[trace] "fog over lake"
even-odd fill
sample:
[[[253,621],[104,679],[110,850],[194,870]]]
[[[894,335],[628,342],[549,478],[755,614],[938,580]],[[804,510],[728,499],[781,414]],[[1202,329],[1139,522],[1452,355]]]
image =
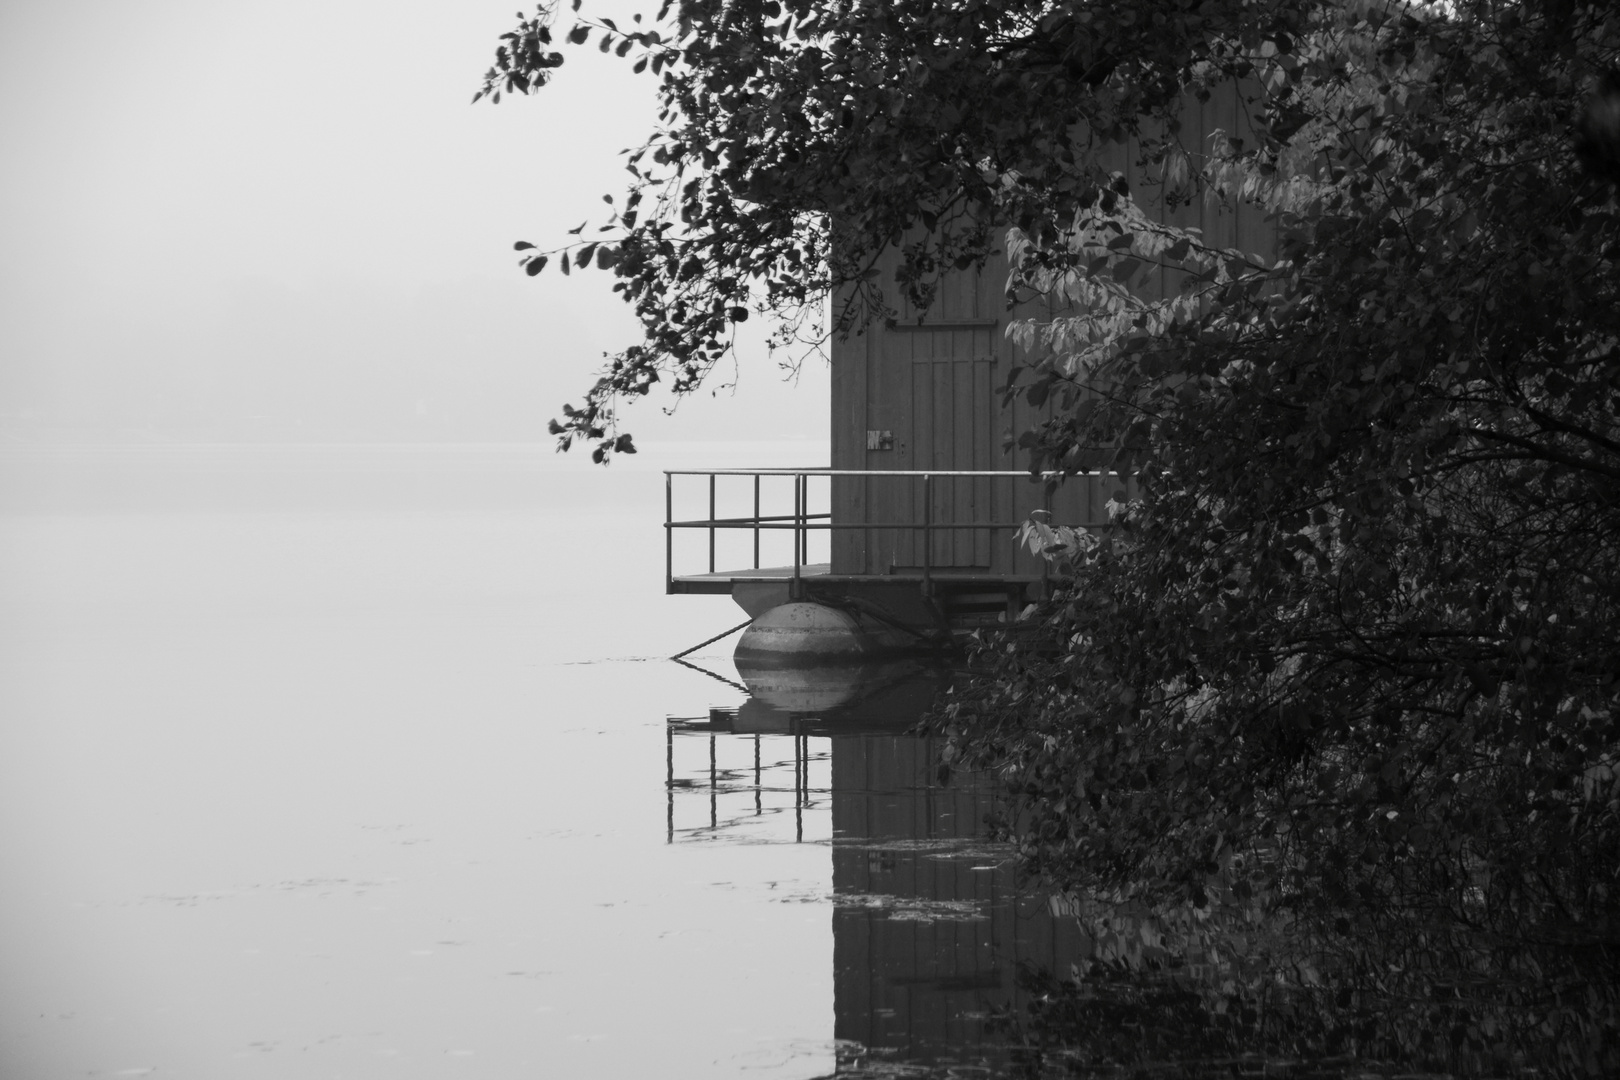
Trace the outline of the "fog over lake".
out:
[[[808,1075],[832,1061],[830,853],[778,828],[743,845],[666,843],[666,719],[738,702],[738,691],[662,658],[738,621],[725,598],[662,596],[661,475],[633,463],[602,472],[532,447],[7,452],[7,509],[0,526],[0,856],[0,958],[5,1076],[626,1075]],[[806,448],[754,447],[786,465]]]
[[[534,446],[25,447],[0,454],[0,861],[0,1075],[23,1077],[820,1076],[859,1062],[979,1062],[989,1010],[1012,1001],[1018,961],[1056,962],[1063,932],[1038,898],[1017,907],[1009,852],[981,840],[991,795],[981,783],[937,780],[933,745],[906,733],[940,678],[917,670],[898,695],[877,684],[844,708],[838,690],[796,696],[801,713],[778,712],[741,690],[727,639],[674,664],[665,658],[737,623],[729,598],[662,595],[664,476],[638,457],[602,471]],[[824,447],[790,442],[657,447],[656,465],[801,464]],[[676,548],[676,560],[706,557],[701,544]]]

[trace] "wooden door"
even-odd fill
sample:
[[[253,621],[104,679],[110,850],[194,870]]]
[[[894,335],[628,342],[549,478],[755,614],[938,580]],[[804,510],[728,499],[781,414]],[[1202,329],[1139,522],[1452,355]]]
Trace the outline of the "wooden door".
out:
[[[833,407],[833,466],[844,469],[969,471],[1005,468],[996,389],[1005,378],[1005,343],[1001,313],[1006,263],[998,256],[982,270],[950,275],[942,285],[938,301],[922,318],[902,303],[893,325],[872,328],[834,350]],[[922,569],[990,569],[994,542],[988,524],[997,520],[996,484],[987,478],[937,476],[931,483],[932,502],[926,513],[919,479],[873,476],[834,483],[834,511],[839,520],[873,522],[881,527],[834,534],[834,572],[884,574]],[[922,531],[893,526],[920,525],[927,519],[961,526],[933,531],[926,550]]]

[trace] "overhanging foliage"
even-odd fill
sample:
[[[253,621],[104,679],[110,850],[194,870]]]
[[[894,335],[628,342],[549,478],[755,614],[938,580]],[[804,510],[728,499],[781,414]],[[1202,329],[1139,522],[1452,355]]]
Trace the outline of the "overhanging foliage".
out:
[[[1357,905],[1417,905],[1449,926],[1611,947],[1620,841],[1620,221],[1614,195],[1620,167],[1620,28],[1609,4],[1586,0],[1465,0],[1431,5],[1365,0],[1097,0],[1077,3],[737,0],[666,7],[654,30],[586,18],[565,36],[617,52],[663,80],[664,124],[632,159],[631,187],[606,232],[548,257],[610,271],[646,329],[554,431],[612,452],[615,402],[665,380],[690,391],[729,348],[731,327],[753,310],[794,318],[829,293],[844,297],[836,332],[882,314],[898,288],[925,305],[941,275],[1005,242],[1015,267],[1011,288],[1074,300],[1074,315],[1014,326],[1034,373],[1011,392],[1069,402],[1023,440],[1037,465],[1077,468],[1084,448],[1113,444],[1144,490],[1106,535],[1053,552],[1072,584],[981,653],[988,677],[951,707],[952,755],[999,768],[1024,801],[1018,836],[1027,865],[1064,889],[1117,900],[1343,912]],[[1174,197],[1264,206],[1279,226],[1276,253],[1215,250],[1199,234],[1150,221],[1098,162],[1097,147],[1132,132]],[[1235,80],[1250,98],[1255,138],[1183,145],[1178,103]],[[549,9],[513,33],[484,90],[532,90],[554,70]],[[896,280],[877,280],[874,260],[890,246],[903,253]],[[1176,287],[1150,302],[1140,283],[1169,271]]]
[[[628,157],[629,187],[599,232],[549,251],[520,243],[528,273],[595,267],[609,272],[642,321],[645,338],[615,356],[579,407],[570,406],[553,428],[564,448],[577,439],[595,443],[598,459],[615,449],[615,404],[668,382],[677,394],[693,390],[731,348],[733,326],[758,311],[777,318],[782,344],[814,328],[828,295],[841,295],[834,333],[856,330],[885,313],[897,287],[926,307],[942,273],[981,261],[1003,238],[989,223],[1011,220],[1040,235],[1112,183],[1090,155],[1096,139],[1118,136],[1174,106],[1191,79],[1250,73],[1255,52],[1287,45],[1309,26],[1308,10],[1288,0],[1191,5],[1175,0],[1059,5],[1031,2],[826,3],[815,0],[666,3],[653,21],[582,13],[566,32],[555,28],[559,12],[544,6],[508,35],[477,97],[534,91],[555,77],[568,45],[618,53],[634,72],[660,78],[661,126]],[[886,246],[905,245],[897,281],[879,281],[875,263]]]

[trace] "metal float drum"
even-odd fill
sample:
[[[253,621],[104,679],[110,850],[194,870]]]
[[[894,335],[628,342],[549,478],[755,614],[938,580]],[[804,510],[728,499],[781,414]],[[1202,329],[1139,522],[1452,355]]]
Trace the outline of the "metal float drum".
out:
[[[877,645],[854,617],[842,611],[816,603],[794,602],[772,608],[758,616],[742,634],[735,648],[734,658],[738,664],[753,667],[787,666],[800,667],[822,664],[857,664],[873,655]]]

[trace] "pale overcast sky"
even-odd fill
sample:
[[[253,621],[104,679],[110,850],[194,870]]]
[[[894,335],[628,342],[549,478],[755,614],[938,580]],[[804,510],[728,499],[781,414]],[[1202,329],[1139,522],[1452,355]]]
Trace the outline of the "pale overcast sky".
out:
[[[6,0],[0,7],[0,439],[544,439],[545,422],[586,387],[602,353],[635,341],[635,325],[601,273],[526,278],[517,268],[512,241],[555,242],[587,216],[601,217],[603,193],[623,191],[620,149],[639,141],[653,118],[651,76],[630,77],[628,64],[576,49],[554,85],[533,98],[469,105],[500,35],[515,23],[513,0],[85,0]],[[669,421],[650,402],[628,411],[628,427],[642,438],[825,437],[826,369],[817,361],[797,389],[785,388],[762,348],[754,348],[737,396],[689,402]]]

